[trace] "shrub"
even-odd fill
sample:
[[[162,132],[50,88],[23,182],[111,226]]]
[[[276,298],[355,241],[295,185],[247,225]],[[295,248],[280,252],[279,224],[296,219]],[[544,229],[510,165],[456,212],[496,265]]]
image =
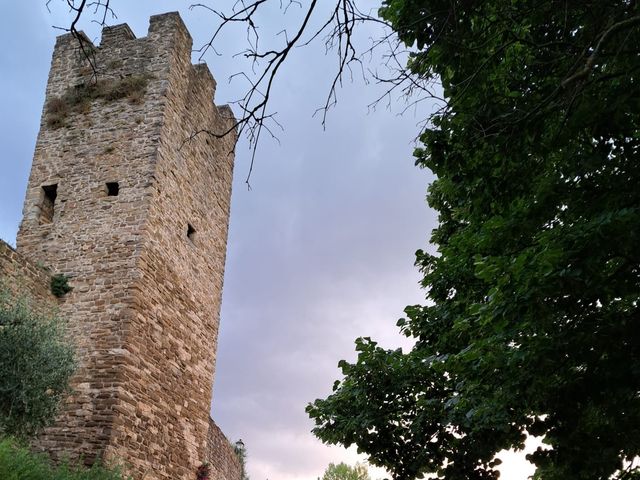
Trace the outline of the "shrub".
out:
[[[53,466],[47,457],[41,454],[34,454],[14,440],[6,439],[0,439],[0,478],[4,480],[125,480],[124,476],[119,469],[110,469],[95,463],[91,468],[65,463],[59,466]]]
[[[66,118],[69,112],[69,105],[62,98],[54,97],[47,104],[47,123],[50,127],[54,128],[58,128],[64,126]]]
[[[73,350],[64,337],[64,326],[61,320],[52,314],[42,314],[33,310],[26,299],[13,300],[7,291],[0,288],[0,434],[13,436],[24,439],[29,437],[53,421],[59,404],[69,390],[68,381],[75,369],[74,355]]]
[[[58,298],[63,296],[72,290],[72,287],[68,283],[68,277],[63,274],[57,274],[51,277],[50,286],[51,292]]]
[[[196,480],[210,480],[210,468],[209,464],[206,462],[199,466],[196,472]]]

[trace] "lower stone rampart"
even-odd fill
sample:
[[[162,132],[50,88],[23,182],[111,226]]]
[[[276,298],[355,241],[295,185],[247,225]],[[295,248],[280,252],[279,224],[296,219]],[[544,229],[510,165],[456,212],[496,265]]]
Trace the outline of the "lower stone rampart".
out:
[[[40,267],[21,256],[15,249],[5,242],[0,239],[0,289],[7,289],[14,297],[25,298],[32,302],[34,307],[49,309],[56,306],[57,302],[50,290],[50,274],[44,267]]]
[[[210,417],[205,454],[205,461],[211,466],[211,480],[242,480],[242,468],[238,457],[232,445],[214,421]]]

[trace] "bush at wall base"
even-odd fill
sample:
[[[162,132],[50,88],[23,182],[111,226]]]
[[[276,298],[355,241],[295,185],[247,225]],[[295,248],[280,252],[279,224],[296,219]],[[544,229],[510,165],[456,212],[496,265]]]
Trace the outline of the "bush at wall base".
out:
[[[4,480],[130,480],[117,469],[110,469],[95,463],[91,468],[65,463],[58,466],[53,466],[45,455],[32,453],[28,448],[9,438],[0,439],[0,478]]]

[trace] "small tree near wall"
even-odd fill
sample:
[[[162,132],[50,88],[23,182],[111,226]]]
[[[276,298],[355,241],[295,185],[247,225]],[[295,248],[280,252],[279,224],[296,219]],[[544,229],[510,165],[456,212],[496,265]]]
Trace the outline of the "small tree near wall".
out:
[[[69,390],[69,379],[76,367],[73,349],[64,337],[64,324],[56,315],[36,313],[25,299],[14,300],[5,289],[0,289],[0,435],[9,435],[21,439],[28,438],[52,422],[61,401]]]

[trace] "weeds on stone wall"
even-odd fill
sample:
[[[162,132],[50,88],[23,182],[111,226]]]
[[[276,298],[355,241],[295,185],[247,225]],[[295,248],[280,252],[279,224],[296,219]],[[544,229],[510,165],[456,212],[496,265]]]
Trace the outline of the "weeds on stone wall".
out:
[[[49,100],[46,107],[46,124],[52,128],[58,128],[66,126],[69,115],[79,113],[88,113],[91,108],[91,103],[95,100],[101,99],[110,102],[126,98],[132,103],[140,103],[145,93],[150,75],[133,75],[117,79],[103,79],[69,88],[62,97],[54,97]]]
[[[196,480],[210,480],[210,468],[209,464],[206,462],[199,466],[196,472]]]
[[[50,286],[51,291],[53,295],[59,298],[63,296],[74,289],[68,284],[68,277],[63,274],[56,274],[51,277]]]

